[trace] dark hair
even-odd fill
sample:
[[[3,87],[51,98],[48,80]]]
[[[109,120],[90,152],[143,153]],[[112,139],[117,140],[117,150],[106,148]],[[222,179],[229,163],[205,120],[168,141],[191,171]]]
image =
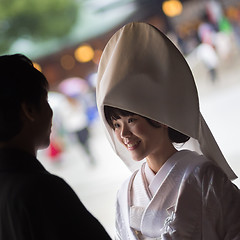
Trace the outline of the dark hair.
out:
[[[109,125],[113,130],[114,128],[113,123],[112,121],[120,118],[120,116],[128,116],[137,115],[142,117],[146,119],[148,123],[154,127],[158,128],[162,125],[158,122],[148,118],[135,113],[131,112],[121,109],[109,106],[104,106],[104,111],[105,117]],[[168,135],[170,140],[175,143],[183,143],[187,142],[190,138],[190,137],[180,132],[169,127],[168,128]]]
[[[6,55],[0,56],[0,141],[6,141],[10,139],[20,132],[22,125],[20,114],[21,110],[21,103],[24,102],[33,104],[38,107],[42,97],[47,94],[48,88],[48,83],[44,75],[34,67],[32,61],[24,55],[20,54],[15,54],[13,55]]]

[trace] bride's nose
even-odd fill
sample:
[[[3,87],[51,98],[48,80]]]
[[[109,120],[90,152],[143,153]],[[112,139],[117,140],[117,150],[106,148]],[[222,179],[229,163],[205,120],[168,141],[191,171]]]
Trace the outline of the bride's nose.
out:
[[[131,132],[128,126],[127,125],[123,125],[121,129],[121,138],[123,138],[130,137],[132,133]]]

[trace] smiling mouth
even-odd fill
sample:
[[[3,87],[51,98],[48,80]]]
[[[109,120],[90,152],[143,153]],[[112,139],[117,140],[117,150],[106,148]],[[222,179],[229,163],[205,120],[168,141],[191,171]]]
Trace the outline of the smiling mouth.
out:
[[[139,141],[141,140],[137,141],[133,143],[131,143],[125,144],[128,150],[135,150],[137,148],[141,141]]]

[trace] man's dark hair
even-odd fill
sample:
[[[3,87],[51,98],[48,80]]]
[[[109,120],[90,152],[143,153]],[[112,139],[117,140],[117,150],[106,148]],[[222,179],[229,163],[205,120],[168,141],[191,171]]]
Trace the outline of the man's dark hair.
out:
[[[104,106],[104,111],[105,117],[108,123],[112,129],[114,129],[113,120],[116,120],[120,118],[120,116],[130,116],[137,115],[142,117],[145,118],[148,123],[154,127],[158,128],[162,125],[158,122],[148,118],[135,113],[131,112],[121,109],[109,106]],[[168,128],[168,135],[170,140],[175,143],[183,143],[187,142],[190,138],[190,137],[180,132],[169,127]]]
[[[24,55],[20,54],[16,54],[12,55],[6,55],[0,56],[0,141],[6,141],[10,139],[20,132],[22,125],[20,114],[21,110],[21,103],[25,102],[38,106],[42,97],[47,94],[48,88],[48,83],[44,75],[34,67],[32,61]]]

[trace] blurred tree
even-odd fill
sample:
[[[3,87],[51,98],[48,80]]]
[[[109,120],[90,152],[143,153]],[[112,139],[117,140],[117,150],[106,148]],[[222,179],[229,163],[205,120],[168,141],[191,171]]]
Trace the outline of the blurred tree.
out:
[[[76,21],[78,13],[79,7],[79,3],[76,2],[76,0],[29,0],[0,0],[0,52],[6,52],[14,41],[19,38],[22,37],[35,41],[39,41],[50,40],[54,38],[58,38],[67,35]]]

